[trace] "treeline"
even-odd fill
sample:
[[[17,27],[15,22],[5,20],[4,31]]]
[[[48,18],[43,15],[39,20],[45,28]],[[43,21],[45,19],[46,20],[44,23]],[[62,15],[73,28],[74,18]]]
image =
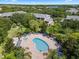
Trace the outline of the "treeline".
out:
[[[58,22],[53,25],[55,26],[52,26],[48,27],[48,31],[46,31],[50,34],[56,36],[56,37],[57,42],[61,45],[61,49],[58,51],[59,50],[54,51],[50,51],[50,52],[47,59],[60,59],[58,58],[63,59],[79,59],[79,52],[78,54],[79,50],[79,21],[77,20],[71,20],[73,19],[69,20],[66,19],[62,22]],[[61,54],[62,51],[62,56]],[[52,34],[52,33],[53,33],[54,34]],[[59,52],[60,52],[60,53],[59,54]],[[53,53],[54,53],[54,54],[53,55]]]
[[[53,17],[64,17],[65,12],[65,8],[49,8],[46,6],[11,6],[13,7],[9,6],[2,6],[2,8],[1,6],[2,10],[0,10],[1,13],[5,12],[9,12],[20,11],[24,11],[30,13],[38,13],[49,14]]]

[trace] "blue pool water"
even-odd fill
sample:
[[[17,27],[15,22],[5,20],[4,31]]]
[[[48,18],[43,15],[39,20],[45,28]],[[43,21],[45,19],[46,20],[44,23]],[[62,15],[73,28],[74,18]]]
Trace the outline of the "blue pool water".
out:
[[[35,44],[38,51],[43,52],[47,52],[48,50],[48,44],[46,42],[39,38],[34,38],[33,41]]]

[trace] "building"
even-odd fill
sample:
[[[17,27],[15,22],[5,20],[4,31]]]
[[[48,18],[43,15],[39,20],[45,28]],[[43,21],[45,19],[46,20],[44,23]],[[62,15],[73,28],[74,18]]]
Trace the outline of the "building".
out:
[[[71,8],[68,10],[65,11],[67,12],[71,12],[69,13],[74,14],[78,13],[78,10],[75,8]]]
[[[66,16],[66,18],[64,18],[60,21],[62,22],[67,19],[68,20],[79,20],[79,16],[73,16],[75,15],[71,16]]]
[[[54,24],[53,20],[51,16],[47,14],[41,14],[36,13],[32,14],[38,19],[41,20],[39,19],[44,19],[44,22],[45,20],[48,24],[49,25]]]
[[[75,20],[79,20],[79,16],[68,16],[64,19],[70,19],[68,20],[72,19]]]
[[[51,25],[54,24],[53,20],[51,16],[47,14],[44,14],[32,13],[37,19],[44,19],[44,21],[45,21],[49,24],[47,25]],[[27,12],[21,11],[15,11],[17,12],[12,12],[0,13],[0,17],[9,17],[16,13],[23,14]]]
[[[12,12],[0,13],[0,16],[3,17],[9,17],[16,13],[23,14],[27,12],[21,11],[15,11],[17,12]]]
[[[45,8],[61,8],[58,6],[48,6]]]

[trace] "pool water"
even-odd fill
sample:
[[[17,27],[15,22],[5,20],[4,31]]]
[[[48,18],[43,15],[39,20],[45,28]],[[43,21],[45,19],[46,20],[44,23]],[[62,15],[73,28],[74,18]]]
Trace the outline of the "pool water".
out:
[[[33,41],[35,43],[36,47],[37,50],[41,52],[47,52],[48,50],[48,44],[46,42],[39,38],[34,38]]]

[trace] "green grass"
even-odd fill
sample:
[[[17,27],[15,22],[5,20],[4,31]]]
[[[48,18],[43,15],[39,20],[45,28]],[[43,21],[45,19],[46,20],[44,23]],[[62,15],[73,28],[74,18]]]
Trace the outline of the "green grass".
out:
[[[2,46],[0,46],[0,54],[1,54],[3,50]]]
[[[22,28],[19,26],[15,26],[17,27],[11,28],[8,32],[8,38],[12,38],[18,35],[18,33],[22,33],[27,29],[23,27]]]
[[[0,48],[0,59],[2,59],[3,56],[2,55],[3,49],[1,45]]]

